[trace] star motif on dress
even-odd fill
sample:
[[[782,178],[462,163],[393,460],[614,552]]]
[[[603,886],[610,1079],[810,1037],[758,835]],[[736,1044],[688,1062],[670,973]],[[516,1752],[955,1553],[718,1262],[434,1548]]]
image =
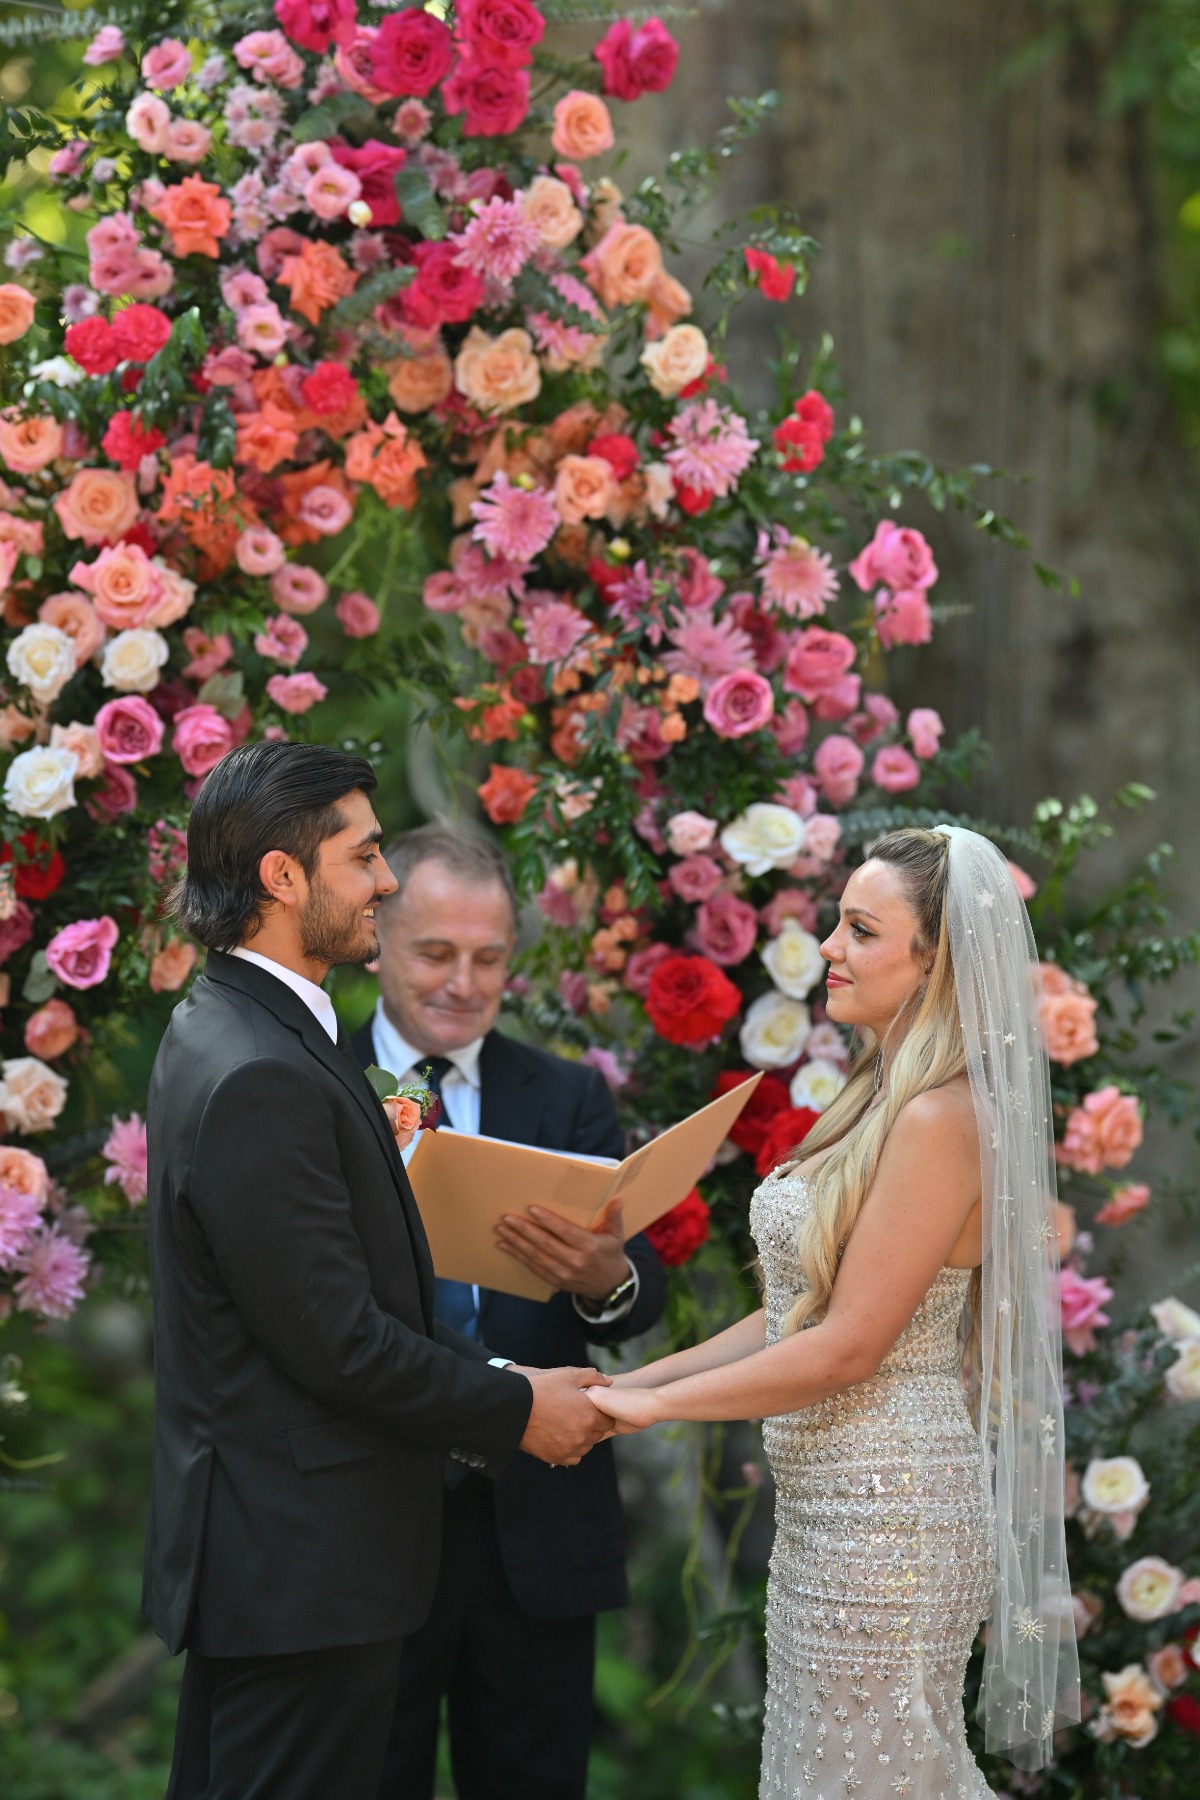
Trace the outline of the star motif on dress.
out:
[[[828,1699],[831,1691],[826,1682],[823,1679],[815,1685],[815,1692],[821,1701]]]
[[[839,1776],[848,1793],[855,1788],[863,1786],[861,1780],[852,1768],[848,1768]]]
[[[892,1778],[891,1784],[893,1791],[900,1795],[905,1796],[912,1793],[912,1778],[907,1772],[903,1772]]]
[[[860,1679],[856,1679],[853,1686],[850,1689],[851,1696],[861,1705],[865,1703],[869,1696],[868,1691],[863,1685]]]

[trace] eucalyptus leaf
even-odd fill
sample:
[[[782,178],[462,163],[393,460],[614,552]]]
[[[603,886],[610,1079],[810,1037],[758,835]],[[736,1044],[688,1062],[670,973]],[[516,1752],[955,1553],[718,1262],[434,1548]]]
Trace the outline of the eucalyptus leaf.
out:
[[[231,721],[241,713],[245,704],[244,677],[241,671],[215,673],[199,689],[198,698],[201,702],[212,705],[222,716]]]
[[[376,1095],[381,1101],[396,1094],[400,1083],[396,1076],[372,1063],[365,1071],[366,1078]]]
[[[22,997],[34,1005],[39,1005],[50,998],[58,986],[57,978],[49,966],[44,950],[38,950],[33,955],[22,991]]]

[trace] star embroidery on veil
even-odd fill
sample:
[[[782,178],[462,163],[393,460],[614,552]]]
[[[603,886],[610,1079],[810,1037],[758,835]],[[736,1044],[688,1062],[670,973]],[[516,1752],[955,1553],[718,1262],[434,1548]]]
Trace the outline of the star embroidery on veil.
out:
[[[1016,1035],[1010,1032],[1005,1035],[1003,1041],[1005,1045],[1011,1047],[1016,1043]]]
[[[1018,1609],[1014,1615],[1014,1622],[1018,1636],[1024,1642],[1040,1642],[1044,1639],[1045,1627],[1044,1621],[1035,1617],[1028,1608]]]
[[[978,902],[984,907],[989,909],[995,904],[995,896],[991,893],[985,890],[981,890],[977,895]]]
[[[1057,1429],[1056,1421],[1053,1415],[1048,1414],[1039,1421],[1039,1427],[1042,1436],[1044,1452],[1048,1454],[1055,1448]]]
[[[1053,1736],[1055,1721],[1055,1714],[1053,1708],[1049,1708],[1044,1711],[1041,1729],[1041,1737],[1046,1740]]]

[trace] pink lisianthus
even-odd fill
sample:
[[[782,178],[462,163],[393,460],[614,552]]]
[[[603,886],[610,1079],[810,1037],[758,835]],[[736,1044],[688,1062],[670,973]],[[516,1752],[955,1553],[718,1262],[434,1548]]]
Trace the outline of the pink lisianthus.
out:
[[[889,793],[898,793],[907,791],[919,785],[921,777],[920,766],[913,756],[900,745],[882,748],[873,760],[870,777],[876,786]]]
[[[941,717],[934,709],[918,708],[909,713],[906,724],[907,732],[915,755],[923,761],[937,755],[945,728]]]
[[[686,855],[669,869],[667,879],[672,891],[681,899],[690,904],[698,904],[710,898],[717,891],[723,877],[721,865],[712,857],[701,853]]]
[[[902,645],[920,645],[930,641],[932,634],[932,620],[927,598],[923,590],[914,588],[893,593],[881,590],[875,601],[876,627],[882,647],[886,650]]]
[[[341,490],[326,484],[318,484],[308,489],[297,508],[296,517],[322,536],[333,537],[345,529],[353,514],[353,504]]]
[[[114,25],[105,25],[100,28],[88,45],[82,60],[86,66],[99,66],[118,59],[125,51],[126,41],[123,33],[119,27]]]
[[[642,997],[648,992],[650,981],[656,968],[665,960],[676,953],[666,944],[654,943],[630,956],[623,973],[623,983],[628,990]]]
[[[84,1282],[91,1262],[90,1253],[75,1244],[57,1228],[39,1232],[16,1262],[22,1278],[14,1285],[13,1296],[18,1310],[33,1312],[47,1318],[62,1319],[68,1318],[84,1292]]]
[[[377,634],[381,624],[381,616],[379,606],[363,592],[356,590],[344,593],[335,605],[334,612],[346,636],[352,638],[365,638]]]
[[[698,908],[693,936],[696,947],[714,962],[726,968],[743,962],[754,947],[758,931],[758,915],[755,907],[726,891],[718,891]]]
[[[308,634],[298,620],[281,613],[266,621],[263,631],[254,637],[254,647],[258,654],[278,662],[289,668],[294,668],[308,645]]]
[[[186,45],[177,39],[168,38],[148,49],[142,57],[141,73],[148,86],[161,91],[173,90],[187,80],[191,72],[191,55]]]
[[[283,566],[286,556],[285,546],[280,538],[265,525],[252,525],[243,530],[236,539],[235,556],[238,568],[244,573],[254,576],[272,575]]]
[[[232,724],[210,704],[201,702],[183,709],[175,715],[172,745],[187,774],[195,778],[205,776],[234,745],[235,739]]]
[[[326,697],[329,689],[311,672],[301,672],[290,676],[276,675],[269,678],[266,684],[266,691],[271,700],[284,711],[294,714],[303,714]]]
[[[304,63],[288,43],[282,32],[276,29],[249,32],[234,45],[233,55],[238,64],[260,82],[268,82],[286,90],[296,89],[303,81]]]
[[[1072,1108],[1068,1116],[1063,1141],[1056,1149],[1057,1161],[1076,1172],[1097,1175],[1106,1167],[1119,1168],[1126,1166],[1142,1141],[1143,1131],[1140,1107],[1135,1096],[1124,1094],[1114,1085],[1110,1084],[1086,1096],[1081,1106]]]
[[[822,793],[833,807],[846,806],[856,795],[865,760],[862,750],[848,736],[833,734],[823,740],[813,757],[813,770]]]
[[[98,918],[80,920],[59,930],[46,946],[46,961],[51,970],[65,985],[82,990],[98,985],[105,979],[109,971],[112,953],[118,941],[119,931],[115,920],[106,914]]]
[[[878,525],[871,541],[849,566],[850,574],[862,592],[869,592],[881,583],[896,593],[907,590],[930,588],[939,576],[928,543],[917,529],[898,526],[893,520],[883,520]]]
[[[728,739],[740,738],[762,729],[770,722],[774,709],[774,698],[770,683],[754,670],[740,669],[719,677],[710,688],[704,702],[704,718],[716,735]]]
[[[491,555],[517,562],[529,562],[548,545],[560,523],[553,494],[545,488],[527,488],[511,483],[503,471],[499,471],[481,496],[471,504],[470,511],[475,522],[471,534]]]
[[[126,1120],[112,1118],[110,1133],[100,1152],[110,1165],[105,1172],[105,1185],[119,1184],[131,1206],[145,1201],[147,1190],[147,1136],[145,1124],[136,1112]]]
[[[211,639],[201,628],[188,626],[183,633],[184,643],[191,659],[182,671],[184,678],[201,684],[221,670],[233,654],[232,639],[226,634],[222,633]]]
[[[1101,1309],[1113,1296],[1113,1291],[1101,1277],[1087,1278],[1080,1276],[1074,1268],[1068,1267],[1061,1270],[1058,1277],[1063,1339],[1075,1355],[1082,1355],[1096,1349],[1095,1328],[1110,1323],[1109,1316]]]
[[[164,730],[163,721],[148,701],[138,694],[126,694],[107,702],[97,710],[94,723],[99,747],[106,760],[113,763],[130,764],[141,762],[158,753],[162,745]]]
[[[1146,1207],[1151,1199],[1151,1188],[1145,1183],[1129,1183],[1115,1189],[1107,1203],[1094,1215],[1096,1223],[1114,1227],[1122,1225]]]
[[[306,616],[322,605],[328,594],[328,586],[324,578],[316,569],[304,564],[285,563],[274,572],[270,579],[271,596],[280,609],[294,615]]]

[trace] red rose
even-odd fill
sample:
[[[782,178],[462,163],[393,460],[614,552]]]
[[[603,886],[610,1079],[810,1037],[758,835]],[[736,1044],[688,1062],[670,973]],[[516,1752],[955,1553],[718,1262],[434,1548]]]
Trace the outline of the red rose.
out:
[[[143,428],[133,413],[124,410],[114,413],[102,439],[102,447],[109,459],[126,472],[136,471],[143,457],[158,451],[166,442],[164,434],[153,428]]]
[[[478,64],[491,68],[523,69],[531,63],[534,48],[541,40],[545,27],[544,18],[530,0],[456,0],[455,15],[460,39],[465,55]]]
[[[408,155],[404,149],[390,147],[375,139],[368,139],[358,148],[336,142],[330,145],[335,162],[355,172],[362,185],[361,197],[371,208],[371,224],[377,228],[398,224],[401,214],[394,183],[396,174],[405,164]]]
[[[679,399],[689,399],[706,392],[709,385],[714,381],[725,382],[727,378],[727,366],[716,363],[715,359],[709,355],[704,372],[682,388],[679,394]]]
[[[657,1253],[662,1263],[670,1267],[679,1266],[686,1262],[710,1236],[710,1209],[694,1187],[683,1200],[645,1229],[645,1235]]]
[[[809,390],[793,404],[793,413],[805,423],[816,430],[822,443],[828,442],[834,431],[834,412],[822,394],[816,390]]]
[[[329,415],[341,412],[352,404],[359,392],[352,374],[341,364],[330,361],[321,361],[304,377],[300,385],[301,395],[307,407],[319,415]]]
[[[429,324],[461,323],[469,320],[482,302],[484,291],[483,282],[477,275],[457,262],[457,253],[451,244],[430,242],[419,245],[416,252],[417,278],[400,296],[403,315],[416,325],[418,312],[429,313]]]
[[[467,136],[495,136],[508,134],[518,129],[526,117],[529,106],[529,78],[525,69],[483,65],[464,58],[443,87],[442,98],[448,113],[465,113],[464,129]]]
[[[765,299],[780,302],[787,300],[791,293],[795,279],[795,268],[779,263],[773,255],[761,249],[746,245],[744,252],[745,260],[750,273],[757,276],[759,289]]]
[[[334,42],[345,47],[353,43],[356,27],[356,13],[355,0],[275,0],[275,15],[286,35],[300,47],[323,55]]]
[[[681,486],[676,489],[675,498],[682,511],[692,517],[705,513],[713,502],[714,494],[710,491],[704,491],[685,486]]]
[[[521,818],[537,788],[537,781],[523,770],[493,763],[490,767],[489,778],[476,789],[492,824],[512,824]]]
[[[371,47],[371,68],[374,82],[391,96],[424,97],[446,76],[454,59],[453,40],[450,30],[443,21],[422,10],[407,9],[403,12],[390,14],[382,21]]]
[[[1200,1736],[1200,1700],[1189,1694],[1178,1694],[1170,1698],[1167,1703],[1167,1711],[1173,1722],[1192,1735]]]
[[[785,471],[809,473],[819,465],[824,457],[824,446],[818,432],[806,422],[790,415],[773,432],[773,444],[783,457],[782,466]]]
[[[724,1027],[741,1009],[740,989],[712,962],[704,956],[676,954],[663,960],[652,974],[645,999],[647,1014],[654,1029],[667,1041],[682,1045],[704,1044],[719,1036]]]
[[[602,65],[604,93],[624,101],[636,101],[644,92],[664,92],[673,77],[679,56],[679,46],[659,19],[651,18],[635,30],[627,18],[616,21],[595,49],[594,56]]]
[[[760,1175],[765,1175],[778,1163],[786,1159],[791,1151],[804,1139],[820,1117],[818,1113],[806,1108],[794,1108],[789,1106],[772,1117],[764,1133],[755,1158],[755,1168]]]
[[[729,1138],[738,1148],[753,1156],[757,1154],[771,1120],[778,1114],[791,1108],[787,1085],[776,1076],[765,1073],[729,1131]],[[751,1079],[753,1072],[748,1070],[726,1070],[719,1075],[714,1097],[718,1097]]]
[[[39,901],[47,898],[59,887],[65,872],[65,865],[61,855],[30,831],[21,834],[18,840],[29,861],[18,864],[14,877],[14,888],[18,898]],[[12,861],[12,846],[6,843],[0,846],[0,866]]]
[[[112,323],[113,340],[121,360],[144,364],[165,345],[171,335],[171,322],[165,313],[155,306],[143,303],[133,303],[116,314]]]
[[[68,326],[64,339],[64,350],[88,376],[104,375],[114,370],[123,357],[115,342],[113,327],[98,314]]]
[[[612,468],[617,482],[623,481],[631,475],[638,464],[639,456],[637,445],[631,437],[622,433],[605,433],[594,438],[587,444],[587,454],[605,459]]]

